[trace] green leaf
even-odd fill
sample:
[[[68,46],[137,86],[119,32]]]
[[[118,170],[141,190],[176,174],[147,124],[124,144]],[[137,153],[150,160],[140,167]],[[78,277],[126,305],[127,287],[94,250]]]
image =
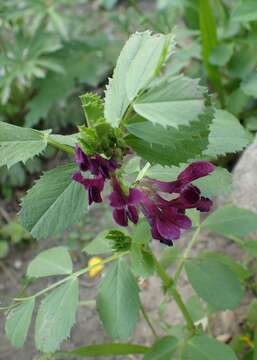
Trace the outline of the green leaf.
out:
[[[50,134],[49,136],[49,140],[52,140],[60,144],[65,145],[72,147],[75,147],[79,140],[78,139],[78,134],[76,133],[71,135],[66,135]]]
[[[210,259],[215,259],[227,266],[230,270],[234,272],[240,280],[240,281],[244,281],[250,277],[252,273],[244,266],[241,263],[237,262],[231,257],[223,253],[215,252],[205,252],[201,254],[201,258]]]
[[[237,2],[237,3],[231,14],[231,19],[234,21],[244,22],[255,21],[257,20],[257,4],[255,0],[241,0]]]
[[[256,99],[257,97],[257,73],[254,73],[250,75],[242,82],[241,86],[242,90],[246,95],[255,97]]]
[[[198,156],[205,150],[208,144],[209,126],[211,119],[211,113],[207,113],[200,116],[200,119],[193,122],[188,126],[179,126],[177,129],[170,127],[165,128],[159,125],[154,125],[149,122],[145,121],[128,125],[128,130],[132,135],[127,136],[126,141],[141,157],[153,164],[169,165],[178,165]]]
[[[249,240],[245,241],[242,245],[243,249],[246,251],[252,256],[257,258],[257,241],[255,240]]]
[[[138,320],[139,314],[139,290],[136,282],[126,262],[122,259],[118,259],[109,269],[106,275],[102,281],[98,290],[97,299],[97,308],[102,322],[105,329],[109,335],[116,339],[125,339],[132,335],[134,329]]]
[[[116,5],[117,1],[118,0],[100,0],[101,5],[105,7],[108,10],[110,10]]]
[[[8,253],[9,251],[9,247],[8,242],[4,240],[0,240],[0,259],[4,258]]]
[[[90,255],[94,255],[108,253],[112,251],[112,243],[107,237],[109,233],[109,230],[106,230],[99,233],[94,240],[93,240],[83,248],[83,251]]]
[[[25,163],[29,159],[40,154],[46,147],[47,143],[46,136],[44,137],[43,133],[37,132],[34,130],[20,127],[2,122],[0,122],[0,167],[5,165],[9,168],[16,163],[21,161]]]
[[[228,63],[231,58],[233,54],[234,44],[232,43],[228,44],[220,44],[215,47],[212,51],[209,58],[209,62],[213,65],[220,66],[224,66]]]
[[[35,335],[36,347],[43,352],[53,352],[59,349],[61,342],[69,336],[71,328],[75,322],[75,316],[79,298],[79,284],[77,278],[72,278],[65,283],[54,290],[41,302],[36,319]]]
[[[132,236],[133,242],[139,245],[147,245],[150,241],[152,238],[151,229],[149,223],[144,219],[140,219],[140,220],[133,228],[131,236]]]
[[[156,85],[151,88],[146,94],[139,97],[134,104],[134,109],[138,114],[152,122],[154,124],[159,124],[163,126],[171,126],[176,128],[180,125],[187,125],[198,117],[199,114],[203,112],[204,108],[204,96],[205,88],[199,85],[197,80],[192,79],[179,75],[180,76],[165,78]]]
[[[132,101],[136,97],[140,90],[145,89],[156,76],[159,75],[162,66],[170,56],[175,44],[174,41],[174,36],[171,34],[164,35],[162,34],[157,34],[151,35],[149,31],[142,34],[147,34],[142,42],[138,52],[136,54],[128,69],[126,69],[126,89],[127,95],[130,101]]]
[[[114,127],[118,127],[119,123],[123,116],[130,102],[127,95],[126,88],[126,83],[125,78],[128,70],[137,53],[138,53],[142,45],[145,40],[150,37],[150,32],[145,32],[143,33],[136,33],[131,36],[126,43],[121,52],[117,61],[116,67],[115,67],[112,79],[109,79],[109,83],[106,90],[105,95],[105,117],[107,121]]]
[[[198,297],[198,296],[194,295],[190,297],[186,303],[186,307],[191,317],[194,322],[197,322],[201,320],[206,317],[207,313],[207,311],[203,304],[202,300]]]
[[[198,295],[210,305],[214,307],[217,310],[233,309],[239,305],[243,296],[243,291],[240,282],[235,274],[225,265],[216,259],[216,260],[205,258],[197,258],[186,262],[185,268],[187,276],[192,286]]]
[[[131,264],[131,268],[133,272],[136,276],[140,276],[146,278],[150,276],[154,273],[155,267],[155,263],[152,254],[143,248],[138,244],[134,242],[133,242],[131,247],[130,258]]]
[[[185,360],[238,360],[232,348],[220,342],[213,338],[206,335],[201,335],[199,336],[195,336],[192,338],[190,338],[183,352],[182,359]]]
[[[108,343],[106,344],[100,344],[85,346],[69,351],[63,351],[54,355],[56,359],[63,356],[68,357],[89,357],[108,356],[138,354],[143,354],[147,352],[149,348],[145,346],[141,345],[134,344],[118,343]]]
[[[207,176],[196,180],[192,183],[196,186],[199,187],[203,196],[208,197],[212,197],[227,194],[232,191],[232,175],[226,169],[219,167],[217,167],[214,172]]]
[[[27,276],[37,278],[54,275],[63,275],[72,273],[72,261],[67,248],[62,246],[58,246],[42,252],[35,257],[30,263],[27,270]]]
[[[32,299],[27,300],[16,306],[8,313],[6,320],[5,326],[5,330],[6,334],[12,345],[18,348],[22,347],[24,345],[30,325],[35,302],[34,298],[30,298]]]
[[[72,174],[77,170],[77,166],[72,164],[68,165],[60,166],[52,170],[45,173],[36,183],[32,189],[30,189],[25,197],[22,201],[22,208],[20,214],[22,224],[26,229],[30,231],[33,236],[37,238],[45,238],[63,231],[75,222],[78,222],[81,217],[85,212],[87,208],[86,192],[82,186],[72,180]]]
[[[246,147],[250,140],[250,137],[238,120],[231,114],[224,110],[216,110],[215,115],[214,121],[210,126],[209,145],[207,149],[204,153],[205,155],[214,157],[218,155],[223,155],[227,153],[231,153],[239,151]]]
[[[202,224],[203,227],[206,227],[210,230],[222,235],[229,237],[238,237],[245,236],[257,229],[257,215],[249,210],[237,207],[233,205],[226,205],[218,209],[214,212],[210,214]]]
[[[130,103],[141,89],[145,87],[152,80],[158,69],[160,67],[170,54],[173,43],[173,38],[169,35],[153,35],[148,31],[140,33],[136,33],[131,36],[123,48],[118,59],[116,67],[113,74],[113,78],[109,80],[109,84],[105,94],[105,118],[113,127],[117,127]]]
[[[156,341],[152,347],[145,355],[143,359],[144,360],[171,360],[171,359],[176,352],[178,347],[178,343],[177,339],[172,336],[166,336]]]

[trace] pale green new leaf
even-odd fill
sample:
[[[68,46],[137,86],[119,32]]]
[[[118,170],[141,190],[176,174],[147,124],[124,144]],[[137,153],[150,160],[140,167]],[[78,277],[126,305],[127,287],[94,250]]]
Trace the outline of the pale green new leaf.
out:
[[[231,237],[238,237],[245,236],[254,231],[257,230],[257,215],[249,210],[242,208],[237,207],[233,205],[226,205],[226,206],[219,208],[214,212],[210,214],[202,224],[203,227],[207,227],[208,229],[224,236]]]
[[[186,346],[183,351],[181,360],[238,360],[234,352],[231,347],[220,342],[213,338],[206,335],[198,335],[189,339]]]
[[[256,98],[257,98],[257,73],[254,73],[250,75],[242,82],[241,87],[241,88],[245,95],[252,96]]]
[[[85,189],[79,184],[72,180],[72,175],[77,169],[76,165],[72,164],[61,166],[45,173],[36,183],[32,189],[30,189],[25,197],[22,201],[22,208],[20,214],[21,222],[24,227],[31,232],[32,235],[37,238],[45,238],[63,231],[71,225],[77,222],[85,212],[87,208],[87,202]]]
[[[118,259],[115,263],[111,265],[98,290],[97,299],[97,308],[102,322],[105,329],[110,336],[116,339],[126,339],[131,336],[138,320],[139,314],[139,290],[136,282],[126,262],[122,259]]]
[[[6,320],[5,326],[5,330],[6,334],[12,345],[18,348],[22,347],[24,344],[26,339],[30,324],[34,307],[35,302],[34,298],[32,298],[23,302],[12,309],[8,314]]]
[[[77,277],[68,281],[54,290],[41,302],[36,319],[35,336],[36,348],[43,352],[53,352],[59,349],[61,342],[67,338],[70,334],[70,331],[75,322],[76,309],[77,309],[79,297],[79,285]]]
[[[147,88],[152,80],[158,75],[160,71],[162,66],[170,56],[174,46],[174,36],[171,34],[165,35],[161,34],[157,34],[151,35],[148,31],[148,36],[146,36],[134,58],[130,66],[127,70],[126,77],[126,88],[127,96],[131,102],[138,94],[140,90]]]
[[[47,133],[43,134],[32,129],[19,127],[14,125],[8,124],[4,122],[0,122],[0,167],[5,165],[9,168],[16,163],[21,161],[25,163],[28,159],[40,154],[46,147],[47,143],[46,139]]]
[[[209,143],[208,148],[204,152],[205,155],[214,157],[218,155],[223,155],[227,153],[232,153],[240,151],[245,147],[246,147],[250,140],[250,136],[237,119],[233,115],[228,112],[224,110],[216,110],[215,114],[215,118],[210,126]]]
[[[54,275],[63,275],[72,273],[72,261],[67,248],[62,246],[58,246],[42,252],[35,257],[30,263],[27,270],[27,276],[37,278]]]
[[[114,127],[118,127],[119,123],[127,108],[129,104],[129,100],[127,94],[125,84],[125,80],[128,69],[140,48],[143,42],[148,38],[150,38],[150,32],[139,33],[137,32],[130,37],[125,45],[122,50],[117,61],[117,64],[113,74],[113,78],[109,79],[109,83],[106,90],[105,95],[105,109],[104,111],[106,120]]]
[[[203,112],[204,108],[204,98],[205,88],[199,85],[197,80],[192,79],[179,75],[180,76],[166,78],[160,81],[157,85],[152,87],[145,95],[140,96],[134,105],[134,110],[143,117],[149,120],[154,124],[159,124],[163,126],[171,126],[176,128],[180,125],[187,125],[198,117],[199,114]]]
[[[151,80],[157,75],[161,67],[170,55],[174,42],[172,35],[160,35],[162,34],[153,35],[148,31],[145,32],[133,34],[129,39],[122,50],[118,59],[116,67],[113,74],[113,78],[109,80],[109,84],[105,94],[105,118],[113,127],[117,127],[130,103],[136,96],[140,90],[148,86]]]
[[[228,267],[216,259],[202,258],[196,258],[186,262],[185,267],[188,279],[198,295],[216,310],[233,309],[239,305],[243,296],[243,290],[239,280],[235,273]]]
[[[231,14],[231,19],[234,21],[245,22],[252,21],[256,21],[257,19],[257,4],[256,0],[239,0],[236,6],[233,10]]]

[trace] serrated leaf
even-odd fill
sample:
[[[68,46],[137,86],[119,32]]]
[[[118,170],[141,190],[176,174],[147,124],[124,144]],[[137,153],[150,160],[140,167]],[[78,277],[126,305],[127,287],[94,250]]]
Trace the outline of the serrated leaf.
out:
[[[209,215],[202,224],[203,227],[206,227],[210,230],[222,235],[230,237],[238,237],[245,236],[254,231],[257,230],[257,215],[249,210],[242,208],[237,207],[233,205],[226,205],[226,206],[219,208],[214,212]]]
[[[252,96],[256,98],[257,98],[257,73],[254,73],[250,75],[242,82],[241,87],[242,91],[248,96]]]
[[[163,126],[171,126],[176,128],[180,125],[187,125],[198,117],[199,114],[203,112],[204,108],[204,98],[205,88],[199,85],[197,80],[191,79],[181,75],[178,76],[166,78],[160,81],[157,85],[152,87],[146,94],[139,97],[134,104],[134,110],[141,116],[149,120],[154,124],[159,124]]]
[[[9,312],[7,316],[5,326],[5,330],[6,334],[12,345],[18,348],[22,347],[24,345],[30,325],[35,302],[34,298],[32,298],[26,301],[25,301],[18,305]]]
[[[72,174],[77,170],[77,166],[73,164],[61,166],[45,173],[28,192],[22,202],[22,208],[20,214],[21,222],[24,227],[31,232],[32,235],[37,238],[45,238],[63,231],[71,225],[78,221],[85,212],[87,208],[86,192],[82,186],[72,180]]]
[[[148,36],[145,36],[144,40],[141,45],[126,73],[126,89],[127,95],[130,101],[131,101],[136,97],[140,90],[145,89],[154,78],[157,74],[158,76],[162,66],[170,56],[174,46],[174,36],[171,34],[164,35],[162,34],[155,34],[153,35],[148,32]]]
[[[234,352],[231,347],[220,342],[213,338],[206,335],[193,336],[195,337],[190,338],[185,347],[182,354],[182,360],[223,360],[238,360]]]
[[[118,259],[109,269],[106,275],[102,281],[98,290],[97,299],[97,307],[101,320],[106,331],[110,336],[116,339],[125,339],[132,335],[134,329],[138,320],[139,314],[139,290],[136,282],[126,262],[122,259]]]
[[[27,270],[27,276],[37,278],[54,275],[63,275],[72,273],[72,261],[67,248],[62,246],[58,246],[44,251],[37,255],[30,263]]]
[[[39,154],[46,148],[47,142],[42,133],[41,134],[32,129],[24,128],[2,122],[0,122],[0,167],[6,164],[8,168],[17,163],[21,161],[25,163],[27,160]]]
[[[117,127],[125,112],[129,104],[129,100],[127,94],[125,84],[125,77],[129,67],[134,59],[142,44],[146,39],[150,37],[150,32],[139,33],[137,32],[130,37],[123,48],[120,54],[113,74],[113,78],[109,80],[105,94],[105,118],[113,127]]]
[[[214,157],[218,155],[223,155],[229,153],[237,152],[241,150],[246,147],[250,140],[250,137],[238,120],[234,116],[228,112],[224,110],[216,110],[214,119],[210,127],[209,143],[208,147],[204,153],[205,155]]]
[[[137,153],[139,155],[153,164],[169,165],[178,165],[198,156],[205,150],[208,144],[209,126],[211,119],[211,114],[208,113],[201,116],[198,120],[194,121],[188,126],[179,126],[177,129],[170,127],[165,128],[159,125],[154,125],[147,121],[144,121],[128,125],[128,130],[132,135],[127,136],[126,141]]]
[[[139,91],[147,85],[154,77],[162,65],[170,55],[173,44],[173,37],[170,35],[153,35],[149,31],[133,34],[129,39],[122,50],[118,59],[116,67],[113,74],[113,78],[109,80],[109,84],[105,94],[105,118],[113,127],[117,127],[125,112],[129,104],[135,97]]]
[[[216,259],[214,259],[197,258],[187,261],[185,267],[188,278],[193,288],[200,297],[217,310],[233,309],[239,305],[243,296],[243,291],[240,282],[235,273],[222,263]]]
[[[70,334],[71,327],[74,325],[75,321],[76,310],[78,305],[79,295],[79,285],[77,277],[68,281],[54,290],[41,302],[36,319],[35,335],[36,347],[43,352],[53,352],[59,349],[61,342],[67,338]]]
[[[234,21],[246,22],[251,21],[256,21],[257,19],[257,4],[255,0],[241,0],[237,2],[237,3],[231,14],[231,19]]]
[[[166,336],[156,341],[152,347],[145,355],[143,359],[144,360],[168,360],[172,359],[174,354],[176,353],[178,346],[178,342],[176,338],[172,336]]]

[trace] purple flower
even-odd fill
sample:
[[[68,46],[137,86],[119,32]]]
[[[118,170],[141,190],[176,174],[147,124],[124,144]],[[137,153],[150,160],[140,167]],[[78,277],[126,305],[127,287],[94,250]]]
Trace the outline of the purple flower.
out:
[[[104,187],[104,185],[105,179],[100,175],[91,179],[84,178],[81,172],[77,172],[75,173],[74,173],[72,178],[77,182],[83,185],[88,192],[88,198],[89,204],[90,206],[93,202],[98,203],[102,202],[102,200],[101,193]]]
[[[100,155],[98,154],[90,156],[86,155],[82,150],[79,145],[76,146],[75,159],[76,162],[79,166],[81,171],[90,171],[92,175],[98,176],[100,175],[105,179],[109,179],[110,177],[110,173],[114,172],[117,168],[118,166],[116,161],[112,159],[109,160],[104,158]]]
[[[168,208],[166,201],[162,202],[156,202],[151,199],[145,195],[143,200],[141,204],[142,210],[150,225],[153,238],[159,240],[169,246],[173,246],[173,240],[179,239],[182,231],[188,229],[192,226],[191,220],[182,212],[180,212],[177,208],[170,206]]]
[[[128,226],[128,220],[131,220],[135,225],[138,221],[138,212],[137,208],[142,198],[142,193],[139,189],[135,188],[130,188],[127,195],[125,194],[117,178],[113,176],[112,180],[113,192],[109,195],[110,205],[114,208],[113,213],[113,218],[119,225],[124,226]]]
[[[176,193],[180,196],[173,200],[169,201],[169,205],[181,210],[195,208],[202,212],[208,212],[212,205],[212,201],[209,199],[202,196],[199,188],[191,184],[191,182],[199,178],[206,176],[216,169],[214,165],[207,161],[196,161],[187,166],[185,170],[180,173],[176,180],[171,182],[167,182],[149,179],[150,184],[154,186],[158,190],[162,192],[171,193]]]

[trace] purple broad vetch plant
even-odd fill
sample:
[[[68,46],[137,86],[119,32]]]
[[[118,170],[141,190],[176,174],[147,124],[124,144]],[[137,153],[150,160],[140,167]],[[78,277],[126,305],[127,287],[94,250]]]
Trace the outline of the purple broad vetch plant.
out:
[[[98,154],[91,156],[84,153],[81,148],[77,145],[76,149],[75,160],[81,169],[73,175],[73,179],[83,185],[88,192],[89,206],[94,202],[98,203],[103,201],[101,194],[104,188],[105,181],[110,180],[113,190],[109,196],[109,201],[110,205],[113,209],[113,217],[116,223],[121,226],[128,226],[129,220],[136,225],[138,221],[140,210],[147,220],[151,227],[152,237],[169,246],[173,245],[173,240],[179,239],[182,232],[191,228],[192,224],[190,219],[186,214],[186,210],[194,208],[202,212],[208,212],[212,206],[212,201],[208,198],[202,196],[199,188],[192,184],[193,181],[206,176],[215,170],[215,166],[211,163],[204,160],[196,161],[187,166],[178,176],[176,180],[168,182],[149,178],[146,178],[137,183],[135,187],[126,188],[116,173],[119,164],[113,159],[108,160]],[[85,178],[82,172],[89,171],[93,177],[91,178]],[[168,201],[164,194],[171,194],[172,198]]]

